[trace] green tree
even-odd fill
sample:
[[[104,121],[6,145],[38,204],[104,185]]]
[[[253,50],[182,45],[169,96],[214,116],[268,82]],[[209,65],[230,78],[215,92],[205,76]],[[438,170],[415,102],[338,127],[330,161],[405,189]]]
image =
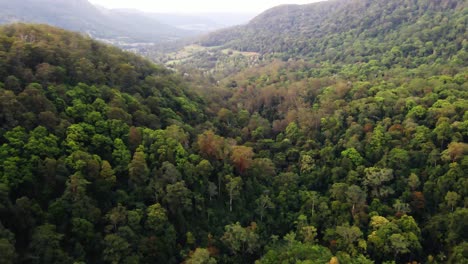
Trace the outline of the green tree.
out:
[[[131,251],[131,245],[123,238],[118,235],[114,234],[107,234],[104,239],[104,243],[105,247],[103,251],[103,260],[109,263],[115,264],[122,263],[125,258],[128,257]]]
[[[420,231],[418,226],[413,217],[404,215],[400,219],[391,221],[381,216],[373,216],[371,219],[371,226],[373,230],[369,235],[367,242],[373,255],[374,259],[388,259],[386,260],[394,259],[410,252],[416,253],[421,250],[420,237]]]
[[[251,225],[247,227],[242,227],[239,222],[225,226],[225,231],[221,239],[226,246],[231,250],[231,252],[237,255],[245,255],[246,253],[253,254],[259,247],[259,236],[256,232],[257,228],[255,223],[251,223]]]
[[[125,225],[127,221],[127,211],[125,207],[120,204],[117,205],[117,206],[112,209],[106,214],[106,218],[112,226],[114,231],[117,231],[117,227],[120,225]]]
[[[447,204],[451,209],[452,213],[454,211],[454,207],[456,206],[459,199],[460,199],[460,195],[459,194],[455,192],[450,191],[446,193],[445,200]]]
[[[114,164],[115,171],[118,173],[121,173],[127,170],[129,164],[131,159],[130,151],[128,150],[123,141],[119,138],[118,138],[114,140],[114,149],[112,153],[112,157]]]
[[[352,255],[352,256],[357,255],[358,251],[356,247],[357,247],[357,243],[361,238],[363,235],[362,231],[356,226],[343,225],[341,226],[337,226],[336,229],[336,233],[340,238],[339,243],[342,248],[347,252]]]
[[[409,241],[407,241],[403,235],[399,234],[392,234],[389,238],[390,243],[391,247],[394,252],[394,258],[396,259],[398,255],[409,252]]]
[[[72,261],[67,254],[62,250],[61,243],[63,239],[64,235],[57,233],[55,226],[50,224],[46,224],[36,227],[32,236],[30,245],[33,256],[33,263],[64,263]]]
[[[210,254],[208,250],[203,248],[198,248],[193,252],[192,252],[190,256],[185,262],[185,263],[190,264],[215,264],[218,262],[214,258],[210,256]]]
[[[144,151],[142,145],[140,145],[134,154],[133,158],[129,165],[129,178],[131,183],[135,186],[144,186],[145,184],[148,180],[149,171],[146,160]]]
[[[5,238],[0,238],[0,250],[2,253],[0,257],[0,263],[2,264],[6,264],[15,263],[16,254],[14,245],[9,241]]]
[[[6,264],[15,263],[15,260],[17,256],[15,248],[15,238],[14,234],[3,226],[1,222],[0,223],[0,252],[2,252],[2,254],[0,254],[0,263],[2,264]]]
[[[259,260],[255,263],[262,264],[287,263],[331,263],[332,255],[329,249],[325,247],[318,245],[314,245],[306,243],[301,243],[297,241],[293,241],[292,243],[285,243],[270,250]]]
[[[182,211],[190,211],[192,208],[192,194],[190,190],[186,186],[185,181],[181,181],[173,184],[169,184],[166,188],[166,194],[164,200],[167,204],[171,212],[174,213]]]
[[[392,169],[372,167],[364,169],[365,177],[363,183],[367,186],[371,188],[371,196],[379,198],[386,197],[394,192],[392,188],[383,184],[388,184],[388,182],[394,178]]]
[[[358,151],[354,148],[349,148],[341,152],[341,155],[351,160],[355,166],[363,165],[364,159]]]
[[[243,182],[241,177],[226,176],[226,181],[227,181],[226,185],[226,189],[228,193],[229,197],[229,207],[231,213],[232,211],[232,206],[234,198],[238,197],[240,195]]]
[[[366,202],[366,198],[367,196],[365,192],[358,186],[356,185],[352,185],[347,189],[345,193],[346,195],[347,201],[352,204],[352,210],[351,212],[354,218],[356,211],[357,210],[362,210]]]
[[[261,195],[256,201],[257,207],[257,211],[260,215],[261,221],[263,221],[263,217],[268,209],[272,209],[276,207],[275,206],[268,195]]]

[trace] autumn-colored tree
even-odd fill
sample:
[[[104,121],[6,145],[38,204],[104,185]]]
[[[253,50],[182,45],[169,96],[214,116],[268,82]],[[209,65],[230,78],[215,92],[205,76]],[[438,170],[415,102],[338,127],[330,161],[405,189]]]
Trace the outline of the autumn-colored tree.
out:
[[[226,154],[227,148],[226,143],[223,137],[216,135],[212,130],[208,130],[198,136],[197,143],[201,153],[208,158],[220,160],[224,159],[226,157],[227,153]]]
[[[254,155],[253,149],[251,147],[241,146],[233,146],[230,158],[233,163],[241,174],[245,172],[245,170],[249,168],[251,166],[253,157]]]
[[[128,139],[129,143],[129,147],[131,151],[135,151],[138,146],[142,143],[142,135],[141,131],[137,128],[133,126],[131,127],[130,127]]]

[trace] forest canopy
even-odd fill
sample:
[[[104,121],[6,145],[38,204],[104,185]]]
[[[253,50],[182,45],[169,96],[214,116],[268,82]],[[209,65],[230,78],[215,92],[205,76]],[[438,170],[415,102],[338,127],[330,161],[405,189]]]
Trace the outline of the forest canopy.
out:
[[[381,6],[371,5],[376,17],[385,13],[387,18],[367,24],[349,24],[361,36],[352,43],[365,42],[364,47],[372,47],[375,40],[385,35],[399,45],[387,53],[378,51],[348,54],[343,49],[328,59],[333,43],[325,36],[320,41],[325,53],[309,53],[309,59],[287,49],[280,52],[292,57],[276,58],[274,47],[259,50],[270,58],[257,65],[218,75],[219,81],[205,80],[210,75],[193,70],[182,76],[137,56],[100,43],[82,35],[43,25],[16,24],[0,27],[0,253],[0,263],[373,263],[463,263],[467,262],[468,186],[468,85],[466,27],[466,8],[458,1],[440,1],[440,6],[428,1],[395,1]],[[402,21],[414,22],[412,13],[429,18],[435,12],[441,12],[445,27],[439,30],[429,51],[421,47],[405,48],[406,37],[394,35],[392,30],[416,30]],[[360,6],[337,18],[336,23],[348,24],[340,19],[356,19]],[[276,16],[274,8],[253,21],[253,25]],[[248,40],[237,42],[255,47],[255,38]],[[309,6],[325,8],[339,1]],[[264,34],[276,34],[271,29],[264,29]],[[389,39],[381,39],[382,45],[389,45]],[[345,36],[349,31],[344,30],[336,36]],[[408,3],[402,11],[399,2]],[[375,27],[376,35],[367,32]]]

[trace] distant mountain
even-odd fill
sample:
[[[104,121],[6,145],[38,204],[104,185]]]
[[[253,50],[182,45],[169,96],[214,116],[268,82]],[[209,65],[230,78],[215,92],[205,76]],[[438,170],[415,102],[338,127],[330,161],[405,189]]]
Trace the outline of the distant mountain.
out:
[[[71,30],[78,31],[86,33],[95,38],[106,40],[114,44],[144,42],[156,42],[181,38],[195,34],[195,32],[181,29],[168,25],[164,24],[149,16],[140,16],[132,13],[107,11],[101,8],[96,7],[86,0],[24,0],[20,1],[0,0],[0,23],[3,24],[15,22],[27,22],[48,24]]]
[[[431,53],[437,53],[441,55],[453,54],[462,47],[462,42],[468,38],[466,27],[467,21],[467,1],[451,0],[436,1],[418,0],[397,0],[393,1],[381,0],[331,0],[322,2],[304,5],[284,5],[273,8],[259,15],[246,25],[226,29],[210,34],[198,41],[202,46],[221,46],[241,51],[256,52],[263,54],[282,54],[284,58],[301,56],[312,57],[322,61],[327,60],[338,61],[347,57],[359,62],[363,57],[376,58],[390,51],[395,47],[401,50],[406,56],[413,55],[418,52]],[[435,46],[442,50],[434,50]]]
[[[110,13],[124,15],[143,17],[147,19],[153,19],[170,26],[185,30],[204,33],[232,26],[245,24],[255,17],[256,13],[225,13],[221,12],[207,13],[160,13],[144,12],[134,9],[109,9],[102,8],[103,11]]]
[[[166,24],[180,28],[190,30],[211,31],[232,26],[245,24],[249,22],[257,14],[251,13],[224,13],[206,13],[184,14],[179,14],[171,13],[167,14],[163,13],[158,13],[152,14],[153,17]]]

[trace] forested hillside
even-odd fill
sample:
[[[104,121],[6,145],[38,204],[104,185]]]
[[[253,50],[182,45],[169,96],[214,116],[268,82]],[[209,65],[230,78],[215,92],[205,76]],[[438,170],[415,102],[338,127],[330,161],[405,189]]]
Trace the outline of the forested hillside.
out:
[[[175,243],[176,233],[170,222],[158,223],[166,211],[155,202],[160,199],[152,190],[155,186],[154,177],[164,171],[162,164],[169,170],[177,170],[169,161],[189,158],[186,148],[192,125],[203,121],[202,100],[189,91],[177,76],[139,57],[96,42],[77,34],[46,26],[19,24],[0,28],[0,162],[0,253],[0,263],[73,263],[73,260],[97,263],[104,260],[115,263],[120,253],[131,252],[129,244],[138,249],[138,243],[116,235],[121,221],[111,215],[126,207],[134,211],[135,231],[125,227],[147,248],[141,250],[141,260],[158,258],[175,261],[177,254]],[[148,205],[153,205],[154,220],[147,220]],[[176,182],[173,195],[186,185],[182,182]],[[163,240],[155,239],[161,232],[170,232]],[[159,224],[148,224],[144,229],[144,222],[155,221]],[[167,245],[167,249],[152,249],[161,245]],[[125,219],[123,223],[127,224],[127,212],[125,208]]]
[[[252,20],[249,24],[219,31],[208,35],[199,42],[205,46],[221,46],[242,51],[258,52],[265,55],[276,54],[282,58],[308,57],[316,61],[329,61],[333,63],[350,63],[368,61],[372,59],[381,59],[386,64],[391,64],[393,59],[401,54],[403,58],[418,58],[417,62],[422,59],[432,61],[439,58],[445,58],[455,50],[459,49],[463,42],[468,38],[466,30],[467,24],[467,1],[451,0],[432,1],[428,0],[332,0],[306,5],[285,5],[270,9]],[[467,61],[466,57],[460,59]]]
[[[416,1],[394,0],[390,1],[342,0],[332,0],[306,5],[283,5],[268,10],[254,19],[247,25],[230,28],[209,34],[193,42],[181,42],[168,46],[149,47],[141,50],[144,55],[179,71],[194,76],[200,75],[214,83],[248,68],[269,64],[273,60],[278,59],[283,61],[303,59],[317,67],[330,66],[334,68],[354,64],[373,63],[379,70],[391,68],[396,65],[406,68],[415,68],[422,65],[443,64],[449,60],[456,61],[461,65],[466,65],[468,58],[466,51],[467,39],[468,10],[466,1],[449,0],[445,1],[430,1],[422,0]]]
[[[343,14],[322,22],[353,26],[350,31],[363,32],[376,29],[375,35],[362,34],[352,40],[365,46],[361,53],[337,53],[334,57],[327,58],[333,49],[345,49],[350,46],[332,42],[328,33],[315,41],[323,46],[323,52],[300,53],[282,49],[278,61],[271,41],[271,51],[257,50],[264,58],[239,69],[214,77],[207,72],[185,71],[182,77],[131,54],[98,43],[82,36],[46,26],[16,25],[0,28],[0,253],[0,263],[351,263],[468,263],[468,176],[468,81],[466,29],[467,12],[461,1],[407,1],[403,14],[412,13],[413,24],[397,18],[385,35],[380,33],[386,20],[369,24],[354,24],[340,21],[375,17],[384,18],[389,6],[395,7],[389,16],[398,14],[402,0],[388,1],[342,1],[303,6],[278,7],[257,18],[253,24],[274,18],[281,8],[303,8],[304,17],[315,14],[306,10],[321,7],[326,17],[329,4]],[[415,39],[438,18],[441,35],[431,36],[433,48],[428,51],[422,46],[407,48],[405,30]],[[225,43],[252,44],[257,36],[238,36]],[[273,20],[272,27],[283,28],[282,20]],[[339,3],[353,3],[356,9],[340,7]],[[333,28],[341,38],[349,33]],[[367,50],[380,44],[383,50]],[[271,30],[262,30],[262,34],[276,34]],[[428,24],[421,24],[421,17],[427,17]],[[312,22],[303,30],[316,28]]]

